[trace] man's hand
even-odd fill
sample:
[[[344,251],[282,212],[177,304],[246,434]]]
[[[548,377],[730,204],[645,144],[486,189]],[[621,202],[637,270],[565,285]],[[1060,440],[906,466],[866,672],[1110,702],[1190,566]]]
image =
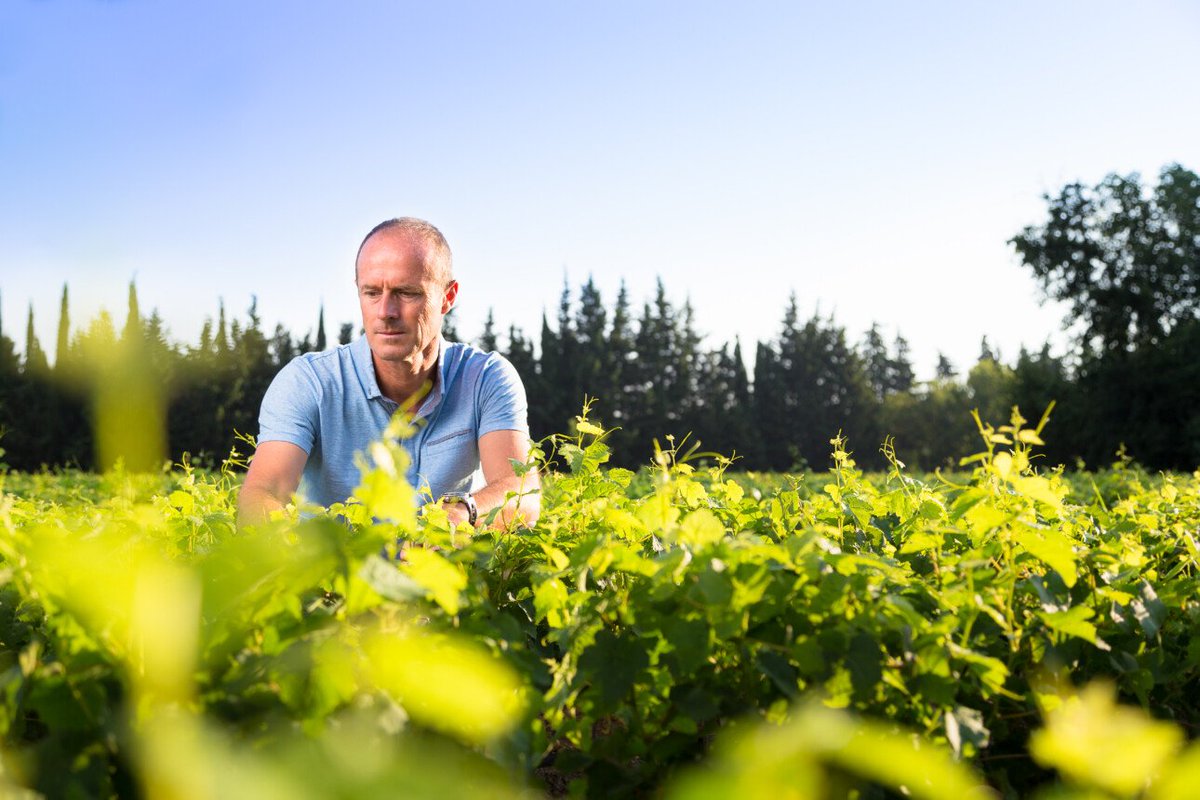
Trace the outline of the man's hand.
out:
[[[456,501],[443,501],[441,504],[447,515],[449,522],[456,527],[461,526],[469,526],[470,522],[470,517],[469,510],[464,503]]]
[[[288,503],[298,487],[308,455],[301,447],[287,442],[271,441],[258,444],[240,493],[238,503],[238,527],[267,521],[272,511],[281,509]]]
[[[525,432],[502,430],[486,434],[479,439],[480,461],[486,485],[473,495],[478,511],[477,526],[483,526],[493,510],[500,509],[491,527],[502,528],[514,523],[529,527],[535,526],[540,512],[540,476],[533,469],[518,477],[511,460],[524,464],[529,458],[530,444],[528,436]],[[452,522],[467,523],[468,511],[462,503],[443,504]]]

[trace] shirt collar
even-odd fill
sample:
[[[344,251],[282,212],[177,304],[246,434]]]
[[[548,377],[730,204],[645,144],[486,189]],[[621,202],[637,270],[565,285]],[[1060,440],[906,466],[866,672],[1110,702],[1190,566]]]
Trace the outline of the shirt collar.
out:
[[[380,398],[387,399],[383,396],[378,384],[367,336],[363,335],[350,344],[350,353],[357,374],[368,399]],[[438,336],[437,376],[431,394],[422,404],[418,417],[427,416],[441,403],[448,372],[447,360],[445,354],[447,343],[444,337]]]
[[[448,373],[446,350],[447,343],[444,337],[439,335],[439,342],[436,372],[437,376],[429,396],[425,399],[416,415],[418,418],[431,416],[440,405],[444,395],[444,390]]]
[[[372,361],[372,357],[368,340],[365,334],[352,342],[350,346],[350,354],[357,374],[368,399],[382,397],[377,381]]]

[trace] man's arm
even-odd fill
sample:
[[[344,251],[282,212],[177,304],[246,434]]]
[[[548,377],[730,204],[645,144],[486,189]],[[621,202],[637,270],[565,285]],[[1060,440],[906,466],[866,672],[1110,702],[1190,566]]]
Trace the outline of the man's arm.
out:
[[[492,527],[505,527],[515,521],[528,528],[535,525],[540,513],[540,477],[533,468],[522,476],[517,475],[510,459],[523,463],[527,462],[530,450],[529,435],[523,431],[499,430],[482,435],[478,443],[482,469],[486,485],[472,494],[478,509],[478,524],[482,525],[492,511],[500,508]],[[451,521],[457,524],[467,522],[468,512],[461,503],[445,503],[444,507]]]
[[[281,509],[288,503],[298,487],[308,455],[302,448],[289,442],[279,441],[267,441],[258,445],[239,495],[238,506],[238,526],[261,523],[269,519],[271,511]]]

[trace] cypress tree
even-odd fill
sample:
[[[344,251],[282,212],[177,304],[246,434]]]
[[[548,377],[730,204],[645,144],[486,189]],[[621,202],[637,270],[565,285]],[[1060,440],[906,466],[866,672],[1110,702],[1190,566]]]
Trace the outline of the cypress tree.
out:
[[[126,320],[121,339],[125,344],[140,343],[143,337],[142,332],[142,324],[135,283],[131,279],[128,291],[128,307]]]
[[[575,314],[573,335],[577,355],[572,366],[574,391],[579,403],[584,395],[598,399],[598,414],[602,420],[610,414],[613,393],[611,355],[606,348],[607,311],[604,307],[602,297],[591,276],[581,288],[578,309]]]
[[[538,396],[541,400],[531,407],[531,427],[535,438],[540,438],[552,433],[564,430],[568,417],[566,411],[568,404],[565,399],[562,386],[563,382],[562,377],[563,368],[561,340],[551,327],[543,311],[539,345]],[[537,426],[533,424],[537,418]]]
[[[480,349],[486,352],[497,352],[499,348],[494,327],[495,327],[493,309],[489,307],[488,313],[484,324],[484,328],[482,333],[478,340],[478,345]]]
[[[954,365],[946,355],[939,351],[935,372],[935,376],[937,380],[950,380],[956,377],[957,371]]]
[[[315,351],[325,351],[327,344],[324,321],[323,302],[320,306],[315,347]]]
[[[40,345],[35,332],[33,304],[29,304],[26,337],[26,348],[24,370],[27,375],[36,375],[45,373],[48,369],[47,357]]]
[[[868,382],[877,399],[882,400],[891,390],[890,374],[892,365],[884,340],[877,323],[872,323],[863,340],[861,350],[865,370]]]
[[[227,330],[226,317],[223,298],[219,300],[219,315],[217,329],[214,342],[215,348],[218,356],[222,358],[227,355],[230,348]]]
[[[623,280],[620,285],[605,346],[608,354],[610,396],[602,398],[606,405],[601,408],[600,418],[603,423],[620,428],[610,437],[609,442],[613,449],[613,461],[617,464],[628,466],[636,463],[644,457],[633,437],[635,433],[628,427],[636,402],[633,371],[635,355],[627,288]]]
[[[911,350],[908,341],[898,332],[893,342],[893,356],[890,361],[889,380],[891,392],[908,392],[912,390],[915,380],[915,374],[911,358]]]
[[[69,362],[70,332],[70,326],[68,304],[68,285],[64,283],[61,299],[60,310],[60,317],[57,334],[55,368],[56,373],[64,372]]]

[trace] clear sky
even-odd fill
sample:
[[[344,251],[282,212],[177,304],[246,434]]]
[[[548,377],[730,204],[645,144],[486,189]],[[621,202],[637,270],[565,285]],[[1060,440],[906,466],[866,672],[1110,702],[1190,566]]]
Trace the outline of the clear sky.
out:
[[[176,341],[193,343],[220,301],[242,318],[254,294],[268,332],[280,321],[298,336],[313,328],[322,301],[331,340],[342,321],[358,321],[351,266],[359,239],[377,221],[400,214],[425,217],[443,229],[456,255],[460,332],[477,336],[488,308],[536,337],[543,309],[553,318],[565,275],[573,288],[593,275],[610,306],[623,278],[636,304],[649,299],[660,275],[674,301],[690,298],[710,346],[740,337],[744,347],[776,335],[789,293],[796,292],[802,315],[831,314],[856,339],[874,321],[910,340],[920,377],[929,377],[939,350],[961,367],[974,363],[983,334],[1011,361],[1019,347],[1063,342],[1060,307],[1038,305],[1038,289],[1005,240],[1045,214],[1041,195],[1075,179],[1094,184],[1108,173],[1139,171],[1150,180],[1170,161],[1200,170],[1200,5],[1194,2],[816,3],[603,2],[461,2],[236,0],[0,0],[0,292],[4,330],[23,350],[26,309],[32,302],[43,346],[52,351],[62,285],[69,283],[75,324],[105,307],[123,319],[127,284],[135,277],[143,309],[158,308]]]

